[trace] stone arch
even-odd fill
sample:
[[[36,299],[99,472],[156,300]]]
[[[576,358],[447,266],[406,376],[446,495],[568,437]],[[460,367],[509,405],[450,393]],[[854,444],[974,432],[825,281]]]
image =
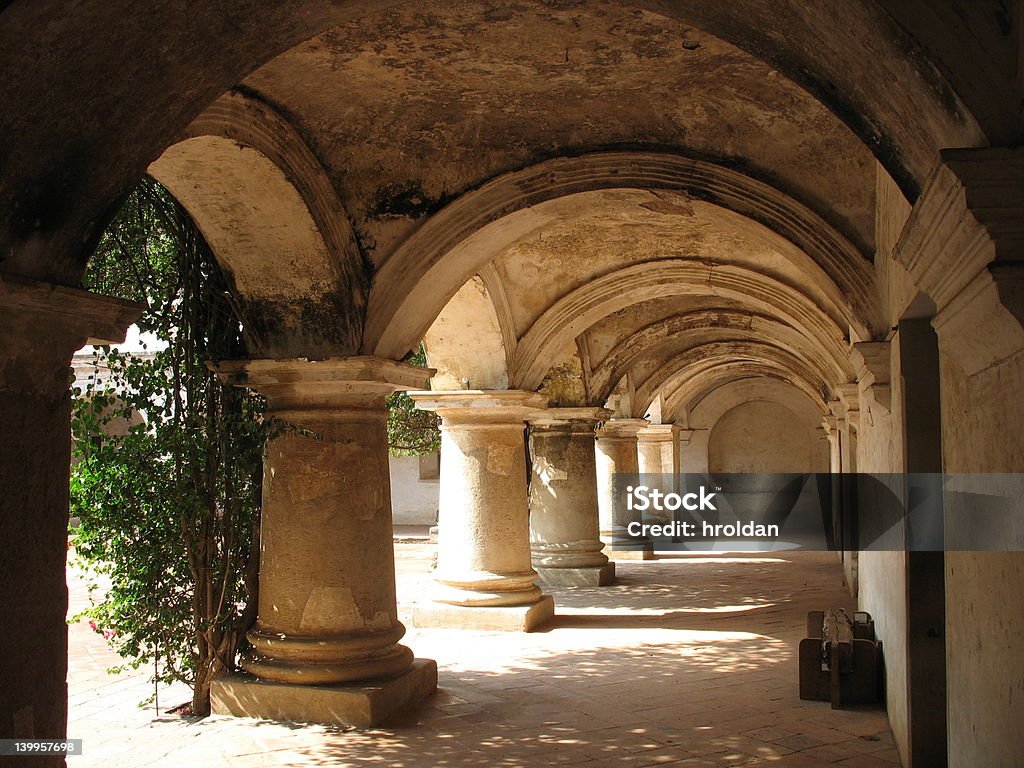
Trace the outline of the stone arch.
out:
[[[798,247],[825,273],[838,313],[865,338],[880,323],[871,264],[848,240],[806,207],[768,185],[720,165],[672,153],[608,151],[553,159],[494,179],[445,207],[407,238],[377,272],[370,296],[365,337],[366,349],[380,356],[400,356],[414,343],[454,292],[505,246],[543,223],[543,203],[571,195],[601,189],[674,189],[753,219]],[[483,242],[472,237],[489,225],[496,227]],[[514,215],[525,210],[529,215]]]
[[[477,389],[508,389],[508,355],[506,341],[508,321],[503,322],[492,290],[500,290],[500,284],[494,287],[478,275],[464,284],[444,308],[427,331],[423,341],[428,367],[437,370],[431,381],[432,388],[438,390]]]
[[[622,375],[644,357],[654,354],[681,341],[700,339],[706,341],[730,338],[779,343],[791,349],[797,350],[819,370],[830,371],[836,380],[845,379],[849,373],[848,360],[834,358],[828,349],[814,344],[792,326],[771,316],[729,309],[705,309],[659,320],[622,339],[591,373],[591,387],[596,399],[603,399]]]
[[[167,149],[148,169],[189,211],[207,238],[245,306],[247,331],[263,354],[282,354],[291,349],[308,354],[322,350],[357,352],[368,286],[358,246],[337,195],[317,161],[292,128],[266,105],[240,94],[228,94],[188,126],[182,139]]]
[[[361,3],[297,0],[254,9],[218,0],[196,9],[119,3],[87,3],[70,9],[55,0],[15,0],[7,5],[0,26],[0,72],[19,73],[31,62],[33,77],[11,77],[0,101],[0,131],[12,149],[0,189],[0,209],[13,212],[0,231],[0,240],[11,245],[7,271],[71,284],[81,272],[83,243],[90,244],[103,224],[102,215],[190,120],[218,96],[275,55],[331,27],[400,4],[390,0]],[[1021,135],[1016,108],[977,93],[990,48],[1004,55],[1013,38],[979,39],[972,31],[972,18],[944,10],[943,24],[917,23],[931,9],[921,0],[901,4],[831,0],[820,4],[783,0],[756,12],[745,6],[690,2],[658,5],[651,10],[706,31],[764,59],[839,115],[872,151],[913,202],[938,148],[1014,142]],[[190,55],[147,60],[139,53],[158,37],[167,50],[189,50]],[[73,39],[77,56],[52,58],[44,53]],[[1003,93],[1014,85],[1001,70],[994,78]],[[126,53],[145,63],[126,72],[122,62]],[[70,161],[76,166],[72,177],[55,171]],[[124,126],[126,142],[111,134],[110,126]],[[39,99],[41,86],[62,98]],[[870,41],[871,56],[852,40]],[[847,21],[840,32],[833,21],[841,13]],[[983,99],[965,107],[964,96]],[[104,82],[99,92],[88,84]],[[51,126],[45,137],[37,128]]]
[[[708,392],[722,381],[743,376],[760,375],[774,376],[795,385],[825,411],[836,383],[828,380],[827,376],[788,351],[769,344],[746,341],[713,342],[694,347],[675,358],[646,380],[637,386],[633,406],[634,415],[642,415],[659,392],[667,393],[665,412],[675,413],[692,401],[701,390]]]
[[[832,351],[835,361],[843,360],[843,331],[827,313],[793,287],[773,278],[731,265],[715,265],[683,259],[667,259],[633,265],[604,276],[568,294],[549,308],[520,341],[513,363],[512,376],[514,386],[530,389],[542,378],[552,350],[559,349],[598,319],[631,304],[659,297],[714,294],[742,300],[746,304],[762,311],[776,313],[796,330]]]
[[[760,361],[733,360],[723,363],[711,370],[702,371],[700,376],[690,378],[663,388],[662,393],[665,398],[664,412],[672,415],[673,420],[681,423],[690,421],[690,413],[721,390],[738,385],[742,382],[755,379],[774,382],[779,386],[794,389],[806,398],[824,416],[829,413],[828,402],[821,393],[802,381],[793,377],[789,371],[770,362]]]

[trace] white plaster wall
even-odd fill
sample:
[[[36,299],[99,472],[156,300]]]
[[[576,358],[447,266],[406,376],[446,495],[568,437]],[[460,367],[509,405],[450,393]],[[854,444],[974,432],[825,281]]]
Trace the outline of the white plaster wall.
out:
[[[680,471],[684,473],[708,473],[708,447],[709,429],[692,429],[689,434],[687,439],[681,441],[680,448]]]
[[[708,445],[708,465],[711,472],[807,472],[814,464],[812,435],[795,413],[785,406],[770,401],[754,401],[737,405],[721,417],[711,430]]]
[[[434,525],[437,520],[439,497],[439,479],[419,480],[419,457],[411,457],[391,457],[389,462],[391,486],[393,521],[393,525]]]
[[[724,416],[737,406],[758,402],[774,403],[789,412],[788,422],[782,427],[784,431],[807,435],[808,458],[800,458],[795,464],[790,461],[788,471],[801,472],[829,472],[829,451],[827,439],[821,428],[822,412],[803,392],[780,380],[767,377],[754,377],[731,381],[719,387],[707,395],[688,412],[684,411],[674,414],[675,422],[689,427],[680,449],[681,471],[686,472],[709,472],[709,443],[712,432]],[[771,446],[775,439],[772,435]]]

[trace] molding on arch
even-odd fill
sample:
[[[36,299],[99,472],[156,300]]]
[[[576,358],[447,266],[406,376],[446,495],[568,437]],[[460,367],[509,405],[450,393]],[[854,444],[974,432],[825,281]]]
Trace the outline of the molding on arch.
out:
[[[767,378],[794,389],[810,399],[824,416],[830,413],[828,404],[822,397],[821,393],[814,390],[804,382],[796,380],[777,365],[766,363],[752,363],[748,361],[733,361],[724,363],[708,371],[698,378],[692,378],[680,384],[666,394],[662,392],[666,400],[666,411],[676,417],[686,413],[689,419],[706,399],[710,397],[719,389],[745,380]]]
[[[738,266],[683,259],[663,259],[633,265],[602,276],[562,297],[536,321],[522,338],[517,348],[512,371],[511,386],[534,390],[545,374],[549,358],[598,320],[626,307],[652,299],[673,296],[698,295],[717,295],[737,299],[758,310],[780,316],[795,329],[825,347],[836,360],[846,360],[848,353],[844,340],[844,330],[820,307],[794,287],[777,279]]]
[[[363,257],[347,212],[320,162],[293,126],[266,102],[234,89],[221,96],[187,126],[183,139],[207,135],[219,135],[251,147],[262,153],[283,171],[305,202],[345,283],[361,290],[356,306],[361,314],[365,307],[369,291],[369,283]]]
[[[557,198],[588,191],[619,188],[674,190],[739,213],[767,227],[800,248],[825,272],[846,304],[842,309],[845,320],[865,339],[879,326],[881,316],[874,290],[875,278],[870,260],[812,210],[767,184],[723,166],[678,154],[647,151],[605,151],[553,159],[498,177],[465,194],[433,216],[407,238],[378,270],[371,289],[365,336],[365,348],[378,356],[399,356],[420,337],[453,293],[495,255],[479,248],[454,260],[447,255],[475,232],[515,212]]]
[[[713,388],[701,392],[699,397],[691,400],[686,411],[690,428],[710,430],[723,415],[742,402],[753,401],[773,402],[794,410],[805,408],[814,412],[814,429],[824,438],[821,428],[821,419],[827,412],[821,402],[807,397],[805,392],[777,376],[755,376],[738,374],[716,382]]]
[[[847,361],[834,358],[828,350],[819,346],[791,326],[775,317],[765,314],[752,314],[741,310],[712,308],[685,313],[661,319],[642,328],[620,341],[591,373],[591,385],[595,394],[599,397],[610,391],[616,381],[646,355],[656,353],[684,336],[692,336],[702,332],[715,333],[734,332],[741,338],[763,341],[776,340],[794,349],[800,348],[801,355],[821,371],[829,371],[834,379],[845,379],[850,372]]]
[[[772,375],[784,379],[808,394],[815,402],[824,406],[835,383],[827,381],[804,361],[787,351],[775,346],[758,342],[741,342],[732,341],[711,343],[693,347],[675,358],[637,387],[633,405],[634,414],[645,412],[657,394],[666,391],[670,393],[666,398],[666,412],[675,413],[694,398],[685,396],[687,384],[693,382],[698,388],[707,386],[710,380],[726,376],[730,372],[742,371],[749,374]]]
[[[480,271],[478,275],[489,295],[498,322],[506,357],[506,368],[510,371],[515,350],[518,340],[515,333],[511,309],[506,291],[500,276],[492,264],[487,264]]]
[[[301,354],[358,352],[369,291],[369,282],[362,255],[343,206],[323,167],[289,122],[263,102],[235,90],[222,96],[199,115],[150,167],[150,172],[185,202],[202,229],[216,217],[224,222],[231,212],[224,209],[218,212],[188,206],[189,190],[182,188],[192,179],[203,180],[202,147],[194,151],[193,168],[188,167],[189,145],[219,140],[235,143],[239,151],[239,165],[249,162],[254,168],[263,163],[277,173],[274,185],[293,210],[304,209],[307,223],[295,218],[287,225],[299,227],[293,238],[303,259],[293,264],[284,253],[281,259],[260,266],[266,285],[272,283],[278,273],[285,288],[278,297],[265,289],[260,296],[242,296],[250,305],[251,326],[266,325],[271,334],[294,338],[295,352]],[[225,260],[231,270],[240,268],[246,248],[242,245]],[[306,295],[288,294],[287,282],[316,284]],[[260,220],[243,223],[241,231],[260,241]],[[275,223],[269,215],[265,221],[269,228],[285,226],[285,218]],[[180,155],[176,172],[168,167],[168,158]],[[289,319],[289,314],[301,314],[305,329]],[[258,160],[245,157],[245,149],[255,153]],[[253,215],[247,210],[237,218]]]

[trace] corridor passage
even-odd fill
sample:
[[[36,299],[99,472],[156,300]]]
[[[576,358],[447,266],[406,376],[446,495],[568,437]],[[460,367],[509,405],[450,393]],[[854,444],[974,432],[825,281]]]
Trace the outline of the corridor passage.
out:
[[[409,643],[420,655],[438,660],[441,689],[422,706],[384,728],[363,732],[318,726],[293,726],[216,716],[195,724],[170,715],[154,721],[135,708],[146,689],[137,673],[101,687],[103,640],[83,626],[72,627],[69,738],[84,738],[84,756],[68,763],[74,766],[332,766],[630,766],[845,766],[867,768],[899,765],[891,734],[882,710],[831,710],[827,703],[800,701],[797,696],[796,644],[804,633],[806,612],[818,607],[853,607],[834,554],[809,552],[666,557],[657,561],[616,563],[620,581],[613,587],[551,589],[559,614],[547,630],[531,634],[409,628]],[[408,626],[414,601],[425,598],[433,547],[425,542],[396,542],[400,612]],[[72,605],[81,605],[84,588],[72,578]]]

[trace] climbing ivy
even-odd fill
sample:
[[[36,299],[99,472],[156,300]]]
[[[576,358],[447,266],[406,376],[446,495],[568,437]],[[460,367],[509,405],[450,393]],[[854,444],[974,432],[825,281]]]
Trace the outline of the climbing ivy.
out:
[[[147,351],[131,354],[104,346],[94,353],[98,378],[76,390],[73,413],[74,457],[71,485],[71,513],[79,519],[74,551],[90,575],[94,605],[83,614],[132,668],[154,663],[159,682],[182,681],[193,687],[192,713],[208,715],[210,682],[235,666],[236,653],[256,613],[258,530],[263,445],[269,424],[263,420],[264,403],[256,396],[220,383],[206,365],[208,360],[246,356],[239,316],[224,277],[204,239],[184,209],[156,182],[146,179],[134,189],[102,237],[83,281],[91,291],[149,303],[149,308],[137,326],[156,340]]]

